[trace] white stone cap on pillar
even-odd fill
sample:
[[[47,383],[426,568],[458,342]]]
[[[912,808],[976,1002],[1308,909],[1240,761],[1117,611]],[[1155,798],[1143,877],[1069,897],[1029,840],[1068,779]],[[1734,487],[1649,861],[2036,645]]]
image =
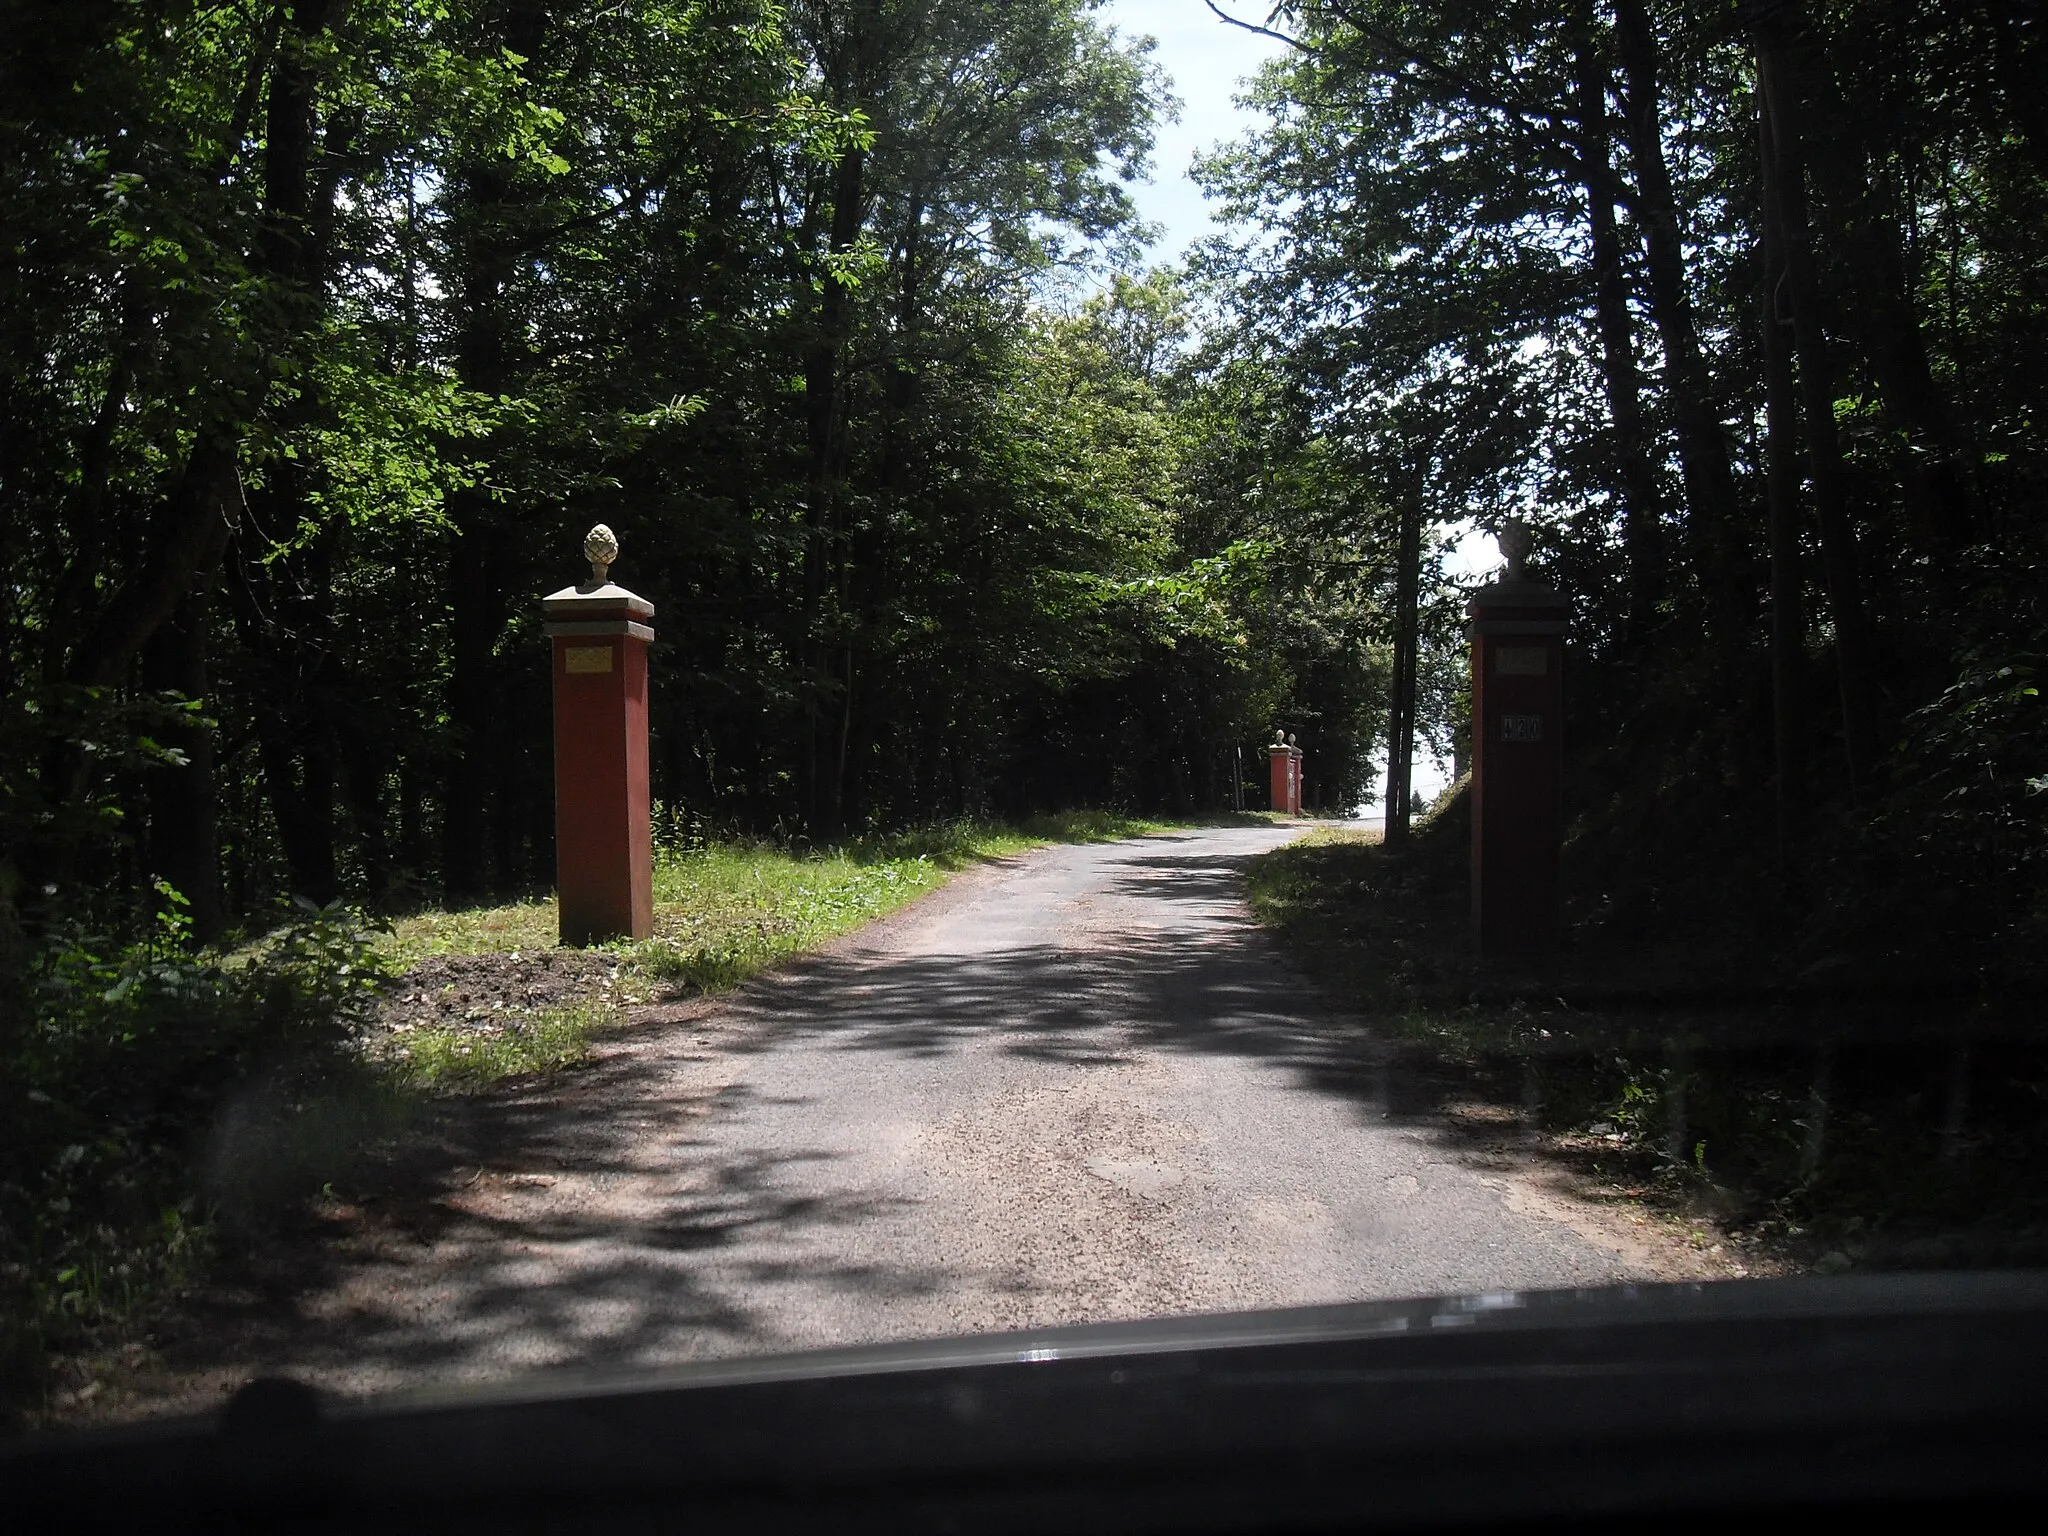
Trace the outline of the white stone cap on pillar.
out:
[[[568,587],[543,598],[543,613],[552,618],[592,617],[620,613],[643,619],[652,617],[655,611],[654,604],[624,588],[610,582],[594,588],[587,586]]]

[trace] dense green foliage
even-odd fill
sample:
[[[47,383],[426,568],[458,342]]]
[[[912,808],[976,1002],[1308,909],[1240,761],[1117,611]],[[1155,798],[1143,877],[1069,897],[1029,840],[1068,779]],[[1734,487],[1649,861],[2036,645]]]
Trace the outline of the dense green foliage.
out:
[[[603,519],[624,541],[619,576],[659,605],[654,792],[680,814],[729,829],[822,837],[949,816],[1103,804],[1183,810],[1237,799],[1236,769],[1324,662],[1366,694],[1344,618],[1272,648],[1263,514],[1217,522],[1189,505],[1248,472],[1183,349],[1191,301],[1160,278],[1081,296],[1137,233],[1123,179],[1141,169],[1166,91],[1143,46],[1108,33],[1083,0],[649,0],[230,0],[8,0],[0,65],[0,492],[6,499],[2,902],[34,929],[84,908],[104,922],[151,908],[157,878],[183,892],[202,937],[266,913],[282,894],[384,904],[532,888],[553,871],[548,706],[538,598],[579,577],[582,531]],[[1324,786],[1331,800],[1356,790],[1355,767]]]
[[[1384,493],[1358,505],[1331,502],[1329,526],[1388,551],[1407,508],[1429,525],[1533,523],[1541,570],[1573,599],[1571,854],[1583,931],[1644,941],[1678,935],[1965,980],[2031,970],[2048,947],[2048,720],[2037,687],[2048,648],[2043,412],[2048,386],[2048,134],[2029,72],[2048,60],[2048,31],[2020,7],[1893,0],[1518,0],[1482,7],[1298,0],[1266,18],[1292,45],[1258,87],[1273,126],[1210,164],[1207,175],[1247,222],[1207,258],[1242,316],[1243,345],[1274,361],[1299,399],[1300,439],[1352,460]],[[1430,604],[1417,621],[1429,676]]]

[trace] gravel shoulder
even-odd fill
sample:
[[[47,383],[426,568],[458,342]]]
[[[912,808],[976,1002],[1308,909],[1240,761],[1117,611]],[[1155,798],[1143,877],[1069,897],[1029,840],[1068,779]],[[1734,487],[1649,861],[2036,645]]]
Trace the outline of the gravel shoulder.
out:
[[[346,1395],[501,1379],[552,1368],[607,1368],[1044,1324],[1439,1293],[1729,1275],[1740,1269],[1633,1210],[1589,1200],[1513,1129],[1394,1068],[1364,1021],[1332,1011],[1280,958],[1240,899],[1242,866],[1295,833],[1259,826],[1048,848],[961,875],[933,895],[723,999],[636,1007],[585,1068],[447,1105],[369,1197],[323,1201],[311,1226],[179,1309],[144,1367],[92,1414],[111,1419],[205,1409],[250,1375],[289,1372]]]

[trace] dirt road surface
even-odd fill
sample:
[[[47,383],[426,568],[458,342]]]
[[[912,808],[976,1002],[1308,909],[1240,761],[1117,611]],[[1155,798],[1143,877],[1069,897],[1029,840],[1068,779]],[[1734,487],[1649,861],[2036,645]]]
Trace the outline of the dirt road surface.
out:
[[[198,1406],[256,1372],[290,1371],[345,1393],[515,1377],[540,1368],[650,1365],[705,1357],[1106,1319],[1477,1290],[1600,1284],[1689,1273],[1678,1250],[1556,1192],[1510,1134],[1477,1143],[1388,1067],[1366,1024],[1330,1011],[1281,961],[1242,903],[1244,863],[1297,832],[1255,826],[1050,849],[960,877],[932,898],[728,1000],[649,1010],[587,1069],[472,1105],[407,1193],[328,1212],[327,1232],[295,1270],[203,1305],[162,1352],[177,1390],[155,1407]]]

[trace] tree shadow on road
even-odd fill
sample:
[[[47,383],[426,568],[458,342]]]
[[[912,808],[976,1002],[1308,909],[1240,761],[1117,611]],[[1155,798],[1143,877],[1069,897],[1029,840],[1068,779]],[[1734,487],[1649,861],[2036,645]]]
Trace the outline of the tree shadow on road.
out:
[[[1111,888],[1145,902],[1130,926],[1089,933],[1070,946],[1047,944],[994,952],[875,957],[854,949],[804,961],[748,991],[735,1006],[757,1024],[747,1049],[769,1049],[806,1035],[835,1042],[846,1049],[937,1056],[996,1038],[1006,1053],[1076,1067],[1118,1064],[1145,1050],[1249,1057],[1286,1071],[1299,1089],[1342,1097],[1374,1116],[1425,1117],[1439,1113],[1452,1079],[1392,1069],[1401,1053],[1357,1016],[1334,1008],[1241,912],[1242,870],[1251,856],[1143,851],[1119,856]]]
[[[951,955],[865,951],[857,941],[757,980],[722,1009],[663,1015],[620,1036],[587,1069],[441,1105],[426,1132],[409,1137],[363,1186],[320,1201],[311,1228],[284,1233],[188,1309],[166,1352],[175,1363],[295,1371],[347,1391],[504,1376],[552,1366],[613,1367],[787,1348],[754,1293],[796,1287],[836,1308],[933,1293],[949,1278],[920,1266],[849,1262],[831,1233],[888,1217],[906,1203],[800,1173],[839,1154],[803,1146],[749,1147],[730,1132],[749,1108],[769,1105],[740,1080],[732,1059],[800,1042],[925,1059],[981,1047],[1084,1072],[1153,1052],[1242,1057],[1271,1066],[1298,1090],[1342,1098],[1365,1120],[1440,1121],[1453,1081],[1406,1069],[1360,1019],[1332,1010],[1242,911],[1241,858],[1147,841],[1112,857],[1110,873],[1124,923],[1075,933],[1070,944]]]
[[[707,1123],[746,1108],[754,1097],[740,1084],[678,1090],[671,1055],[653,1039],[573,1073],[443,1105],[430,1126],[407,1138],[355,1188],[318,1201],[306,1222],[262,1235],[163,1327],[163,1355],[173,1375],[226,1368],[234,1379],[285,1370],[348,1393],[499,1377],[550,1367],[616,1368],[790,1347],[746,1296],[762,1283],[797,1284],[855,1299],[927,1294],[941,1279],[918,1268],[839,1262],[820,1253],[820,1236],[873,1219],[905,1202],[855,1191],[818,1193],[813,1179],[797,1190],[792,1174],[838,1155],[810,1147],[729,1147],[704,1134]]]

